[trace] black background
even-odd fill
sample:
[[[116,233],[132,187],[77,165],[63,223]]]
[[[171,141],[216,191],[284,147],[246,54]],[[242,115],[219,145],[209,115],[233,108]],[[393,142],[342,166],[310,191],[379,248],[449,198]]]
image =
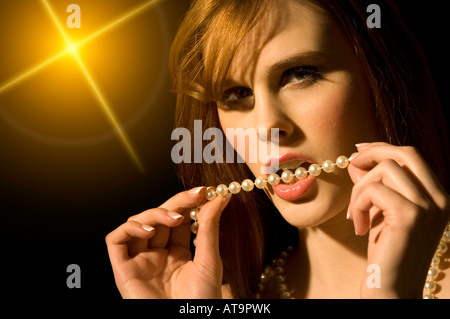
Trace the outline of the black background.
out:
[[[164,165],[151,170],[144,176],[132,176],[127,183],[111,183],[111,187],[97,193],[71,194],[69,199],[60,196],[39,198],[39,193],[30,193],[27,185],[0,182],[1,238],[0,247],[1,261],[0,284],[2,291],[12,298],[43,299],[47,300],[81,298],[88,300],[113,299],[121,297],[115,286],[104,240],[106,234],[125,221],[128,216],[158,205],[170,196],[182,189],[175,174],[173,165]],[[446,47],[448,36],[448,13],[443,6],[444,1],[413,2],[404,0],[398,2],[405,19],[424,49],[429,62],[444,110],[449,108],[449,99],[446,91],[448,68]],[[21,156],[20,152],[9,144],[8,135],[13,129],[0,120],[0,158],[5,157],[13,158]],[[173,104],[167,106],[166,129],[160,132],[158,138],[167,141],[167,146],[151,152],[159,152],[170,164],[170,134],[172,129],[171,114],[175,100],[172,96]],[[81,289],[70,289],[66,287],[67,266],[74,263],[81,267]],[[186,1],[179,1],[179,5],[172,8],[181,14],[186,6]],[[71,207],[67,207],[66,201],[77,204]],[[61,172],[45,172],[45,174],[61,174]],[[167,93],[170,89],[170,83],[167,83]],[[95,179],[95,170],[91,174]],[[175,32],[175,22],[172,31]]]

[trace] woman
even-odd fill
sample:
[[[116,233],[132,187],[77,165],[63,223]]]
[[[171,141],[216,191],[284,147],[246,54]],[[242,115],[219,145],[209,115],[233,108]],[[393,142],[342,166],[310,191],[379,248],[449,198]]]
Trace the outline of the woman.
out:
[[[201,119],[204,127],[237,128],[278,128],[279,164],[309,165],[352,154],[348,170],[338,170],[309,179],[288,197],[275,185],[267,184],[264,190],[242,191],[231,199],[230,193],[204,203],[199,213],[195,253],[193,260],[190,251],[190,210],[203,202],[206,190],[199,185],[214,186],[259,176],[264,162],[229,163],[183,163],[178,166],[180,177],[188,190],[175,195],[160,206],[134,216],[107,236],[106,240],[117,286],[124,298],[232,298],[279,297],[312,298],[393,298],[450,297],[450,278],[442,275],[448,267],[444,233],[450,215],[449,180],[445,164],[449,158],[447,136],[438,100],[421,51],[404,26],[394,5],[388,0],[382,7],[381,28],[370,29],[366,24],[368,1],[307,0],[227,1],[199,0],[192,2],[172,46],[170,67],[177,95],[176,126],[192,130],[194,120]],[[278,256],[275,269],[265,268]],[[289,258],[279,252],[289,246]],[[442,237],[439,253],[434,255]],[[427,276],[432,259],[434,266]]]

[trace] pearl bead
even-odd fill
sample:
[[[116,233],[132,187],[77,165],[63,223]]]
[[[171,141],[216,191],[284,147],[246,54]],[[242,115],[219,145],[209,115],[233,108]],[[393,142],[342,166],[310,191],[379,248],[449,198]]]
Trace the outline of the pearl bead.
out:
[[[259,177],[255,179],[254,185],[259,189],[263,189],[267,184],[267,180],[263,179],[265,178]]]
[[[438,246],[437,250],[435,254],[437,256],[442,256],[447,250],[447,246],[446,244],[441,242]]]
[[[221,196],[225,196],[228,192],[228,189],[226,185],[225,184],[221,184],[216,187],[216,193]]]
[[[191,224],[191,232],[195,234],[197,234],[198,228],[198,224],[199,223],[195,222]]]
[[[289,170],[285,170],[281,175],[281,180],[283,180],[283,182],[288,183],[292,182],[294,178],[294,174]]]
[[[435,291],[436,287],[436,286],[435,282],[431,281],[426,281],[424,288],[430,292],[431,292],[431,293]]]
[[[253,190],[254,186],[253,181],[252,181],[249,179],[245,179],[241,184],[241,186],[244,191],[249,192]]]
[[[229,192],[233,194],[237,194],[239,193],[241,189],[241,185],[237,182],[234,182],[230,183],[228,188]]]
[[[194,238],[193,241],[193,245],[196,246],[196,238]]]
[[[322,170],[326,172],[326,173],[330,173],[334,171],[335,167],[335,164],[330,160],[326,160],[322,165]]]
[[[348,158],[345,156],[339,156],[336,161],[336,166],[342,169],[346,168],[349,164]]]
[[[443,236],[442,239],[442,241],[446,243],[450,243],[450,231],[446,231]]]
[[[267,283],[269,280],[271,278],[264,273],[262,273],[260,277],[260,282],[263,284]]]
[[[308,172],[313,176],[319,176],[321,172],[321,167],[319,165],[315,164],[311,164],[309,167]]]
[[[272,174],[270,175],[269,175],[268,179],[268,183],[273,186],[278,185],[280,182],[280,177],[276,174]]]
[[[436,256],[432,258],[431,264],[435,266],[436,266],[440,264],[440,258]]]
[[[433,294],[427,294],[423,296],[423,299],[435,299]]]
[[[428,276],[430,276],[430,278],[434,280],[435,279],[437,278],[438,274],[438,270],[435,268],[433,267],[429,269],[428,272]]]
[[[199,210],[198,208],[195,208],[191,210],[190,213],[190,218],[195,221],[198,220],[198,216]]]
[[[216,198],[217,196],[217,195],[216,191],[214,187],[208,187],[206,190],[205,194],[205,198],[209,201],[210,201]]]
[[[308,174],[308,171],[303,167],[298,167],[295,171],[295,176],[300,180],[306,178]]]

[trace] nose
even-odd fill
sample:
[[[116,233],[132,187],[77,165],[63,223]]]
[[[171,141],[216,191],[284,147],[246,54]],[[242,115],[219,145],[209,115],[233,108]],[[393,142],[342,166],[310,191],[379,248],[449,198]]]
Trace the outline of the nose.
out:
[[[289,138],[294,133],[294,124],[286,113],[283,103],[278,96],[269,92],[258,94],[257,96],[255,93],[255,104],[253,110],[254,114],[252,126],[255,127],[258,134],[258,139],[271,142],[271,132],[278,132],[274,134],[280,145],[286,144]]]

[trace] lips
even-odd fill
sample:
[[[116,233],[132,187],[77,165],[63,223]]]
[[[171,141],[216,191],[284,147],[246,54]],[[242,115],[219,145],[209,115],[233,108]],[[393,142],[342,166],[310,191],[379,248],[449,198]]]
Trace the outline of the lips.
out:
[[[306,193],[313,183],[315,179],[315,177],[309,174],[306,177],[298,180],[294,176],[294,182],[287,184],[280,183],[272,187],[277,196],[285,200],[292,201],[298,199]],[[314,161],[308,157],[302,154],[294,153],[287,153],[278,158],[272,159],[267,162],[265,166],[270,168],[273,174],[276,170],[279,176],[281,174],[280,169],[282,171],[288,169],[294,172],[296,168],[302,166],[307,169],[310,164],[314,163]]]
[[[298,181],[291,185],[283,184],[281,183],[277,185],[272,187],[275,193],[281,198],[285,200],[290,201],[296,200],[303,196],[306,193],[313,183],[316,177],[309,175],[307,177]]]

